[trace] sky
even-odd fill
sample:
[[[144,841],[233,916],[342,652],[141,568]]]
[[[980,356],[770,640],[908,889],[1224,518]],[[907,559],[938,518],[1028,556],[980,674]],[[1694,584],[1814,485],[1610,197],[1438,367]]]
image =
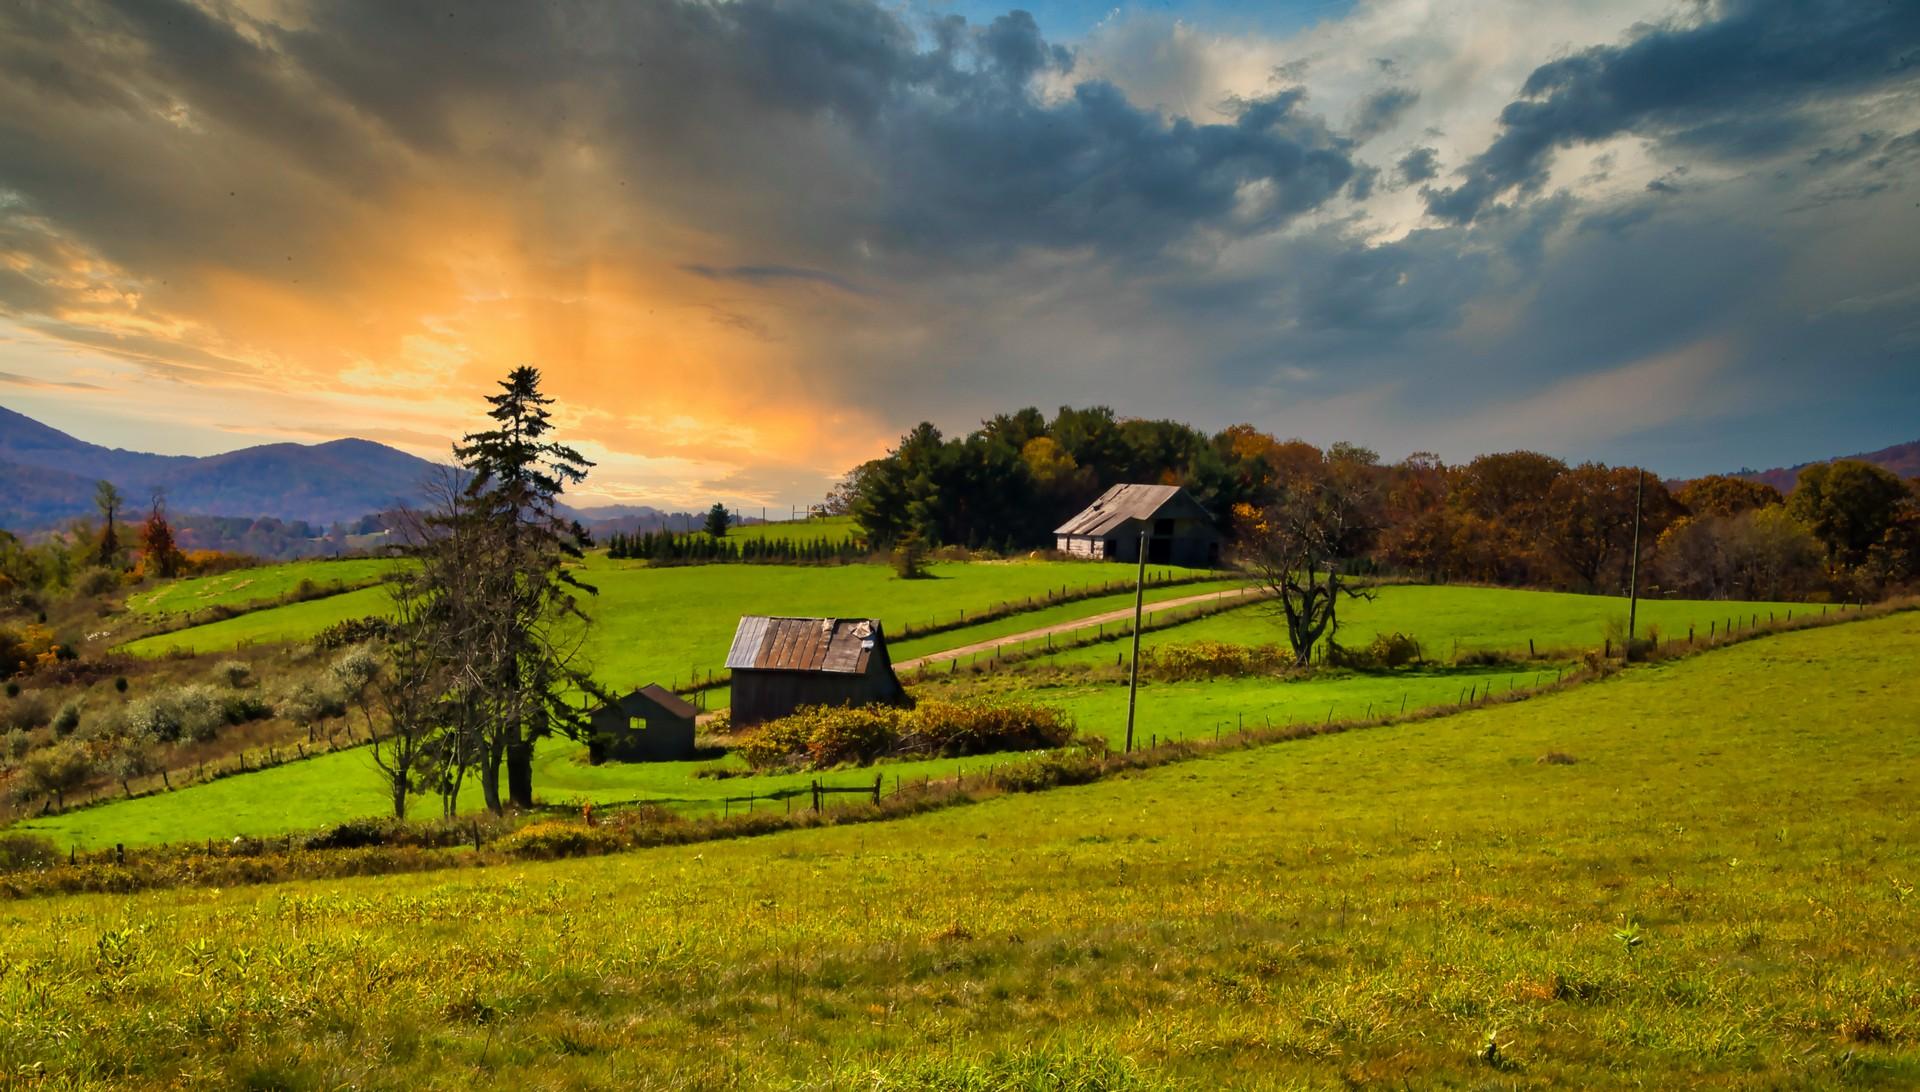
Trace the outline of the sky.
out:
[[[391,0],[30,0],[0,6],[0,403],[96,443],[179,454],[356,435],[440,459],[512,366],[541,367],[563,433],[599,463],[582,499],[665,505],[804,505],[922,419],[957,433],[1004,409],[1095,405],[1217,429],[1243,420],[1282,436],[1459,459],[1520,447],[1683,474],[1787,464],[1920,438],[1920,5],[1893,0],[1346,0],[1257,4],[1056,0],[1019,9],[972,0],[598,0],[429,5]]]

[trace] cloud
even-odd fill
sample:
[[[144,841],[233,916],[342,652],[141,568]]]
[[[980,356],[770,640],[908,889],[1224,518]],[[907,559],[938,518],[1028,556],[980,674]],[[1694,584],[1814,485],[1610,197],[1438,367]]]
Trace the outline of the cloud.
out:
[[[1920,152],[1920,90],[1911,4],[1621,3],[1371,0],[1274,37],[1192,13],[1126,10],[1070,42],[1022,11],[982,21],[878,0],[672,0],[535,5],[79,0],[67,5],[0,5],[0,312],[10,333],[0,364],[18,377],[108,361],[125,405],[113,441],[234,428],[233,443],[278,427],[383,435],[438,457],[508,366],[540,364],[570,433],[595,452],[601,495],[688,503],[805,501],[923,417],[956,431],[1012,404],[1103,403],[1216,427],[1246,417],[1277,431],[1468,456],[1490,441],[1450,425],[1593,402],[1581,428],[1529,434],[1567,455],[1688,459],[1690,467],[1783,460],[1703,447],[1684,417],[1715,414],[1717,436],[1762,438],[1768,407],[1816,407],[1790,422],[1802,438],[1847,431],[1831,392],[1844,378],[1876,421],[1911,420],[1914,310],[1906,296],[1920,224],[1907,174]],[[1689,386],[1683,413],[1652,422],[1616,385],[1656,375],[1622,370],[1711,343],[1721,354],[1704,390],[1738,391],[1739,426]],[[79,388],[39,388],[35,403],[100,401]]]
[[[1402,181],[1408,184],[1416,184],[1436,177],[1439,173],[1438,156],[1435,148],[1422,146],[1414,148],[1401,157],[1396,166]]]
[[[0,371],[0,384],[43,390],[100,391],[107,389],[99,384],[80,381],[54,380],[8,372]]]
[[[1469,223],[1510,191],[1528,195],[1543,186],[1555,151],[1632,132],[1697,153],[1733,159],[1760,158],[1795,146],[1817,127],[1806,112],[1844,95],[1883,85],[1911,85],[1920,38],[1920,9],[1908,4],[1861,4],[1846,0],[1776,3],[1759,0],[1735,0],[1706,10],[1705,17],[1693,23],[1668,22],[1640,27],[1624,44],[1590,47],[1537,67],[1500,115],[1500,135],[1464,167],[1460,185],[1427,191],[1428,211],[1441,219]]]

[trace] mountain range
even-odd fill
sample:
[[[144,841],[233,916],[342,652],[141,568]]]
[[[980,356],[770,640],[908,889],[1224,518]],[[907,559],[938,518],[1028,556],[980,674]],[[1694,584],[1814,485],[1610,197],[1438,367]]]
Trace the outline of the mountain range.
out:
[[[330,524],[350,522],[420,500],[440,465],[373,441],[350,438],[313,444],[281,443],[261,445],[205,457],[157,455],[90,443],[0,406],[0,529],[23,533],[46,530],[78,517],[95,517],[94,493],[98,480],[111,481],[124,496],[128,520],[140,519],[156,491],[163,491],[169,511],[183,517],[266,518],[311,524],[317,535]],[[597,535],[697,525],[701,515],[667,511],[642,504],[564,508]]]
[[[157,455],[85,442],[9,409],[0,409],[0,528],[24,533],[49,529],[73,518],[95,516],[94,491],[99,479],[114,482],[126,499],[128,518],[138,519],[155,491],[163,491],[170,511],[183,515],[306,522],[319,529],[418,501],[439,465],[373,441],[350,438],[314,444],[281,443],[261,445],[206,457]],[[697,525],[700,516],[637,504],[565,509],[597,535]],[[1920,440],[1853,456],[1908,477],[1920,476]],[[1761,471],[1742,469],[1736,476],[1769,483],[1789,493],[1805,464]]]

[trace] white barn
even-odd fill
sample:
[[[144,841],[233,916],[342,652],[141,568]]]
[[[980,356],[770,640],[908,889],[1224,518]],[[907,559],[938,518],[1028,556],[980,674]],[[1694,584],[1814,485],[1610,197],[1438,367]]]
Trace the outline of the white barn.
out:
[[[1121,484],[1111,487],[1084,510],[1056,529],[1056,550],[1072,556],[1130,562],[1138,560],[1143,531],[1146,535],[1147,562],[1205,568],[1219,564],[1220,536],[1209,513],[1180,486]]]

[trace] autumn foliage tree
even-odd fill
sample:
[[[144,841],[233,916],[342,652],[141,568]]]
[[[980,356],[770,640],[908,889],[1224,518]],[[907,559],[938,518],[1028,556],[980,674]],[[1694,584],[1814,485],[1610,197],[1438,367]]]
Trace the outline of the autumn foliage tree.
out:
[[[1350,583],[1343,569],[1369,551],[1379,527],[1378,476],[1371,451],[1344,446],[1328,453],[1317,466],[1300,469],[1285,484],[1277,500],[1260,508],[1245,503],[1235,509],[1237,560],[1257,584],[1273,597],[1298,665],[1308,664],[1317,641],[1337,638],[1339,605],[1343,599],[1370,598],[1371,593]]]
[[[178,574],[184,559],[176,543],[171,526],[166,516],[163,496],[156,493],[142,528],[142,546],[145,568],[148,573],[170,579]]]

